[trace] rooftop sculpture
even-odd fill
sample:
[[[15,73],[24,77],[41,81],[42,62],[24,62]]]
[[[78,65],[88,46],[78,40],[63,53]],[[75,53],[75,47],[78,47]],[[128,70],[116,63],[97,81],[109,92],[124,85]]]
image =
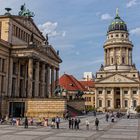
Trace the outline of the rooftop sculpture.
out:
[[[34,17],[36,15],[28,9],[26,9],[25,4],[25,2],[22,6],[21,4],[20,13],[19,11],[19,16],[32,17]]]

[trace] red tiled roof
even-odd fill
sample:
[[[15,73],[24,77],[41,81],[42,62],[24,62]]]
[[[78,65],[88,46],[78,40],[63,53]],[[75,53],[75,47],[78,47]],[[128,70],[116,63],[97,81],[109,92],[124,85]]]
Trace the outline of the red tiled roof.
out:
[[[62,75],[59,79],[59,85],[65,89],[71,91],[75,91],[79,90],[82,91],[86,90],[82,84],[73,76],[71,75],[66,74]]]
[[[87,87],[94,88],[95,84],[94,81],[78,81],[85,87]]]

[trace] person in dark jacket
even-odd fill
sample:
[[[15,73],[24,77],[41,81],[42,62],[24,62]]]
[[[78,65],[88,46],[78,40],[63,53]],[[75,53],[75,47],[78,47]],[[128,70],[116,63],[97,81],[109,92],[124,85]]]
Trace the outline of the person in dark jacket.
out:
[[[99,121],[97,117],[95,121],[96,130],[99,130]]]
[[[69,129],[71,129],[72,123],[72,119],[70,117],[69,119]]]
[[[28,128],[28,119],[29,118],[25,117],[24,128]]]
[[[73,117],[71,120],[71,127],[73,130],[74,121]]]

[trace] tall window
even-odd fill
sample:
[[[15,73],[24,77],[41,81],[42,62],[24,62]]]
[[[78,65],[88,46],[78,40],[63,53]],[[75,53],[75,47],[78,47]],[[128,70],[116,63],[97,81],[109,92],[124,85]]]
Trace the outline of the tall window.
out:
[[[127,107],[128,107],[128,100],[125,100],[124,102],[124,106]]]
[[[135,99],[133,102],[133,107],[136,107],[137,105],[137,101]]]
[[[15,97],[16,89],[16,79],[14,77],[12,80],[12,94],[11,92],[12,97]]]
[[[111,101],[109,100],[107,100],[107,107],[110,107],[111,105]]]
[[[99,107],[102,107],[102,100],[99,100]]]
[[[113,56],[111,59],[111,63],[113,64]]]
[[[122,60],[122,64],[125,64],[125,57],[123,55]]]

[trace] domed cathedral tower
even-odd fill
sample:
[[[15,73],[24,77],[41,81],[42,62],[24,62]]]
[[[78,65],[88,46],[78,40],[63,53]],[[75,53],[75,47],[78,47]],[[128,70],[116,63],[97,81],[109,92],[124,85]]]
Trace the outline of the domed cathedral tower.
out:
[[[117,8],[116,13],[116,15],[114,19],[109,26],[107,33],[107,39],[103,46],[104,50],[104,66],[102,63],[100,69],[96,74],[95,85],[96,90],[95,93],[95,107],[99,109],[99,110],[112,109],[119,109],[126,110],[132,107],[134,108],[138,105],[140,105],[140,101],[139,82],[140,82],[139,77],[139,72],[136,68],[135,65],[132,60],[132,53],[133,45],[131,41],[129,39],[129,35],[126,23],[120,18]]]

